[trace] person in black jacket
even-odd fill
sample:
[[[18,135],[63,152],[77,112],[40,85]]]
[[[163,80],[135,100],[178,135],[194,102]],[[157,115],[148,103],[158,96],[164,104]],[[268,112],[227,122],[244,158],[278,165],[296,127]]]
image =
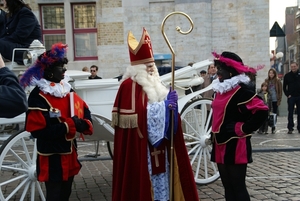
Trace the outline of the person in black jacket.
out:
[[[12,72],[7,68],[7,66],[6,68],[0,53],[0,118],[12,118],[23,113],[27,111],[27,98],[25,92],[20,85],[18,79],[14,73]]]
[[[296,104],[297,112],[297,129],[299,134],[300,132],[300,74],[298,64],[299,63],[293,62],[290,64],[291,71],[285,74],[283,82],[283,89],[284,93],[287,97],[288,107],[288,124],[287,126],[288,130],[288,134],[292,134],[294,125],[293,117],[295,106]]]
[[[32,11],[29,5],[22,0],[3,0],[4,7],[8,12],[1,10],[0,15],[0,52],[5,59],[12,60],[13,48],[28,48],[32,42],[32,41],[36,39],[42,42],[42,37],[41,28],[39,23],[36,17]],[[23,64],[23,51],[15,51],[15,57],[14,61],[20,64]]]
[[[94,65],[93,64],[90,68],[91,76],[87,77],[90,79],[102,79],[102,77],[100,77],[97,75],[98,71],[98,66]]]

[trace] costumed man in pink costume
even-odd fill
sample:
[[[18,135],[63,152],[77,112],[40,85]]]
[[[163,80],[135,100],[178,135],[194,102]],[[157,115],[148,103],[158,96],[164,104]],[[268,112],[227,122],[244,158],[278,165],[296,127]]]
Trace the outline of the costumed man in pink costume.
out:
[[[160,78],[156,67],[154,61],[151,43],[149,35],[145,29],[139,43],[130,31],[128,35],[128,42],[131,65],[127,68],[126,72],[123,76],[114,104],[112,114],[112,124],[115,130],[114,145],[113,180],[112,201],[151,201],[155,200],[166,201],[170,199],[169,193],[170,185],[169,187],[170,167],[169,161],[170,147],[170,111],[173,110],[175,115],[174,131],[178,131],[173,134],[174,140],[174,200],[198,201],[199,199],[191,167],[190,162],[184,142],[181,126],[180,118],[177,112],[177,101],[178,97],[176,91],[171,91],[161,84]]]
[[[253,131],[256,131],[268,117],[268,108],[264,103],[262,99],[255,94],[249,85],[250,79],[245,73],[250,74],[257,74],[255,69],[244,65],[241,58],[233,52],[224,52],[220,55],[213,53],[215,57],[214,63],[217,68],[218,79],[214,80],[212,84],[212,88],[216,92],[215,97],[212,103],[213,115],[212,125],[213,139],[213,147],[211,156],[211,160],[217,163],[218,168],[223,185],[225,189],[225,199],[228,201],[249,201],[250,197],[247,190],[245,180],[247,168],[247,164],[252,162],[252,151],[250,139]]]
[[[89,109],[85,102],[78,96],[74,93],[74,105],[70,100],[71,85],[68,83],[69,78],[65,73],[68,60],[66,57],[66,44],[58,43],[53,45],[51,49],[39,56],[37,60],[23,75],[20,80],[22,87],[30,86],[36,86],[31,92],[28,101],[28,109],[26,116],[25,128],[33,137],[37,139],[37,150],[38,154],[36,163],[37,181],[45,182],[46,190],[46,201],[68,201],[72,190],[72,184],[74,177],[80,171],[81,165],[78,159],[76,137],[76,131],[90,136],[93,132],[93,128]],[[75,104],[79,107],[75,110],[77,115],[71,116],[71,109]]]

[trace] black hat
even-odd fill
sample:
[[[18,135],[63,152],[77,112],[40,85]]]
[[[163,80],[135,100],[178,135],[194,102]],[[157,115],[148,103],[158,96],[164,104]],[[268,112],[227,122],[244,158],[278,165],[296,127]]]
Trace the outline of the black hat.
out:
[[[232,52],[229,52],[225,51],[220,55],[215,52],[212,52],[213,56],[215,57],[214,60],[216,66],[218,64],[228,68],[232,70],[228,72],[235,72],[235,74],[248,73],[253,73],[255,74],[258,68],[252,68],[248,66],[244,65],[242,59],[236,54]]]

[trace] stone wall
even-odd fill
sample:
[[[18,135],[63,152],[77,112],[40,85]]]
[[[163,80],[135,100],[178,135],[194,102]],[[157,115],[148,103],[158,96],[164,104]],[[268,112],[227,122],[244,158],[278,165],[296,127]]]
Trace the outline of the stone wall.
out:
[[[251,1],[243,0],[224,0],[222,4],[217,0],[213,0],[212,6],[213,8],[212,39],[213,37],[212,49],[221,52],[225,50],[236,52],[243,60],[245,64],[250,66],[255,67],[259,64],[265,65],[265,68],[259,71],[256,79],[258,89],[263,81],[267,76],[267,72],[269,68],[269,1],[255,0]]]
[[[82,62],[72,61],[72,56],[70,56],[70,66],[75,69],[82,69],[83,63],[88,66],[96,63],[100,68],[99,75],[105,78],[113,77],[124,72],[129,62],[129,58],[127,44],[127,34],[130,29],[139,41],[142,33],[142,27],[145,27],[151,36],[154,53],[171,53],[161,33],[161,24],[164,18],[170,13],[174,11],[182,11],[189,15],[193,22],[194,26],[193,31],[187,35],[182,35],[176,31],[176,26],[180,26],[183,31],[187,31],[190,27],[189,21],[182,15],[174,15],[169,17],[165,22],[164,30],[175,52],[177,65],[186,65],[190,62],[195,62],[207,59],[212,59],[211,52],[216,51],[219,53],[226,50],[235,52],[240,55],[246,65],[253,66],[260,64],[266,65],[266,68],[258,72],[257,82],[258,87],[265,77],[269,66],[269,0],[171,0],[97,0],[96,3],[98,11],[97,16],[98,40],[98,61],[86,61]],[[34,11],[38,14],[39,12],[37,4],[42,3],[54,3],[64,2],[65,5],[75,2],[89,2],[91,1],[75,0],[27,0],[27,2],[33,4]],[[66,29],[67,38],[72,38],[72,33]]]

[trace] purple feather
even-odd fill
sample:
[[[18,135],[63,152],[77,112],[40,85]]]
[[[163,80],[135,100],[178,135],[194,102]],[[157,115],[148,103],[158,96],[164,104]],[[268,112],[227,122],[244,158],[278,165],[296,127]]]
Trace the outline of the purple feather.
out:
[[[35,63],[25,71],[20,80],[20,82],[21,86],[25,88],[25,87],[29,86],[34,78],[38,80],[40,80],[44,75],[44,70],[47,68],[51,67],[51,66],[54,62],[61,61],[65,58],[66,54],[67,45],[62,43],[55,43],[57,44],[53,44],[51,50],[49,50],[43,53]]]

